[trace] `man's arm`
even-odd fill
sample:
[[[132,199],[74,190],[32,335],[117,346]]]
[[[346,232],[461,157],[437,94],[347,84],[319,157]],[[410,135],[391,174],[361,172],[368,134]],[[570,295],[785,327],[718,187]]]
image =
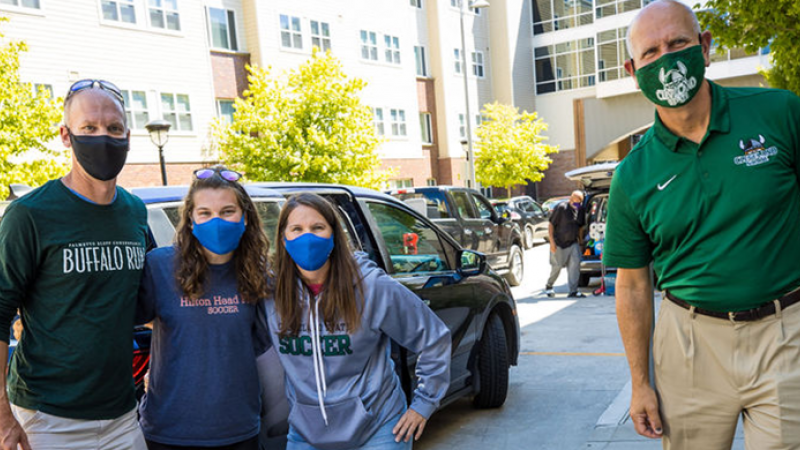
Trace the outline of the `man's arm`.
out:
[[[19,445],[24,450],[32,450],[24,431],[14,416],[11,410],[7,394],[5,373],[7,369],[8,351],[8,343],[0,340],[0,376],[0,407],[0,450],[17,450]]]
[[[650,339],[652,327],[653,302],[649,266],[635,269],[618,268],[616,286],[616,310],[619,327],[629,365],[632,383],[632,394],[630,414],[638,434],[651,438],[660,438],[662,434],[662,424],[658,409],[658,401],[655,391],[650,384],[649,371]]]
[[[554,226],[552,222],[551,222],[548,227],[549,233],[550,252],[555,254],[556,250],[556,245],[554,237]]]

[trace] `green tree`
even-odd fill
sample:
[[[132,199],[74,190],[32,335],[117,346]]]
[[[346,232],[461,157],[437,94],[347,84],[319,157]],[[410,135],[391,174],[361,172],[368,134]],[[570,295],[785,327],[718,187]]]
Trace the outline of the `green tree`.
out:
[[[701,24],[710,30],[715,40],[724,48],[733,48],[740,47],[752,53],[769,45],[773,68],[762,72],[771,86],[791,90],[800,95],[800,28],[797,23],[800,12],[800,3],[796,0],[709,0],[698,14]],[[699,3],[695,8],[700,8]]]
[[[481,115],[486,118],[477,130],[476,155],[475,159],[477,180],[484,185],[502,187],[509,189],[514,185],[525,184],[529,180],[534,182],[541,181],[544,176],[543,171],[547,169],[552,161],[547,155],[558,151],[558,146],[552,146],[545,143],[548,138],[541,134],[547,129],[547,124],[534,113],[522,112],[512,106],[496,102],[484,105]]]
[[[388,173],[379,171],[380,159],[377,150],[380,140],[376,135],[370,108],[361,102],[359,94],[366,84],[363,80],[346,76],[339,61],[329,53],[322,53],[315,49],[310,59],[295,69],[274,77],[269,69],[249,67],[249,88],[241,99],[236,99],[233,123],[227,125],[217,120],[213,131],[223,162],[238,169],[251,181],[294,181],[338,183],[377,188],[387,179]]]
[[[20,82],[19,65],[19,56],[28,49],[24,42],[8,42],[0,47],[0,199],[5,199],[9,193],[8,185],[12,183],[22,183],[34,186],[38,186],[49,180],[63,175],[68,171],[66,150],[58,151],[47,148],[46,144],[58,135],[56,124],[61,120],[61,99],[50,99],[50,93],[45,90],[34,91],[31,84]],[[0,16],[0,24],[8,19]],[[5,38],[0,32],[0,43]]]

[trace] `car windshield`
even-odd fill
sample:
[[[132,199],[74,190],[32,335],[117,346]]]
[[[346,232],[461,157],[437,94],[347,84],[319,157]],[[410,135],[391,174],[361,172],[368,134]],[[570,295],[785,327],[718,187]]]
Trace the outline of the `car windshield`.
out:
[[[451,217],[448,211],[445,197],[443,192],[439,191],[427,191],[421,192],[396,194],[395,197],[403,201],[418,212],[431,219],[446,219]]]

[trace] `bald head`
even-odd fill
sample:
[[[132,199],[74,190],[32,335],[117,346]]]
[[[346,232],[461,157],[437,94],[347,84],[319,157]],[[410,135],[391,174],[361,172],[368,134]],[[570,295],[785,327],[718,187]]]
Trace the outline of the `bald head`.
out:
[[[634,60],[640,60],[646,50],[646,38],[643,34],[668,27],[678,28],[693,36],[697,36],[702,32],[694,11],[688,6],[676,0],[658,0],[644,7],[634,18],[627,29],[626,42],[628,52]]]
[[[584,198],[584,193],[580,190],[576,190],[571,193],[571,194],[570,198],[572,202],[582,202]]]

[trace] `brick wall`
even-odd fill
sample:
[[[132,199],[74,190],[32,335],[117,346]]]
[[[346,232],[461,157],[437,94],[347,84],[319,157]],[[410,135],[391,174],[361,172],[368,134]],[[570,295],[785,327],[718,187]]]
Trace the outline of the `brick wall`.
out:
[[[217,52],[211,51],[211,62],[215,96],[219,98],[231,99],[241,96],[244,90],[248,88],[247,73],[245,66],[249,61],[249,54],[234,54]]]
[[[381,160],[381,169],[388,169],[392,168],[396,170],[395,174],[390,178],[395,179],[413,179],[413,186],[425,186],[429,178],[433,178],[431,167],[431,154],[430,149],[423,149],[423,158],[397,158],[393,159],[387,158]]]
[[[550,197],[568,195],[574,190],[580,187],[577,182],[570,181],[563,175],[567,172],[576,168],[575,154],[574,150],[560,150],[559,153],[549,155],[553,161],[548,170],[544,172],[545,176],[538,186],[538,198],[543,201]]]
[[[443,185],[466,186],[466,175],[465,158],[439,158],[438,163],[440,178],[437,180],[439,185]]]
[[[126,188],[154,186],[161,186],[162,184],[160,165],[156,164],[129,164],[124,167],[117,180],[119,185]],[[189,164],[166,164],[167,180],[169,185],[187,185],[191,183],[194,170],[203,167],[205,164],[195,163]]]

